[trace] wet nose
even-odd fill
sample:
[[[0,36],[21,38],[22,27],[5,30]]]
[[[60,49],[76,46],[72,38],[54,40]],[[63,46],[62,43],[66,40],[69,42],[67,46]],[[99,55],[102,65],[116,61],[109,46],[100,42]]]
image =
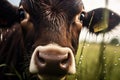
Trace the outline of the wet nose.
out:
[[[70,72],[71,65],[72,65],[74,61],[73,60],[73,54],[71,50],[72,49],[66,48],[64,48],[56,46],[41,46],[37,47],[33,54],[34,54],[32,57],[30,65],[35,65],[34,66],[34,68],[31,67],[33,66],[30,66],[30,72],[34,73],[34,72],[38,73],[42,75],[54,75],[54,76],[67,74],[68,73]]]
[[[66,73],[67,69],[70,64],[70,57],[69,52],[66,51],[66,53],[64,53],[60,51],[58,51],[54,49],[54,50],[39,51],[37,51],[36,56],[36,63],[39,68],[41,74],[42,73],[47,74],[45,73],[50,74],[58,74],[63,73],[61,74]]]

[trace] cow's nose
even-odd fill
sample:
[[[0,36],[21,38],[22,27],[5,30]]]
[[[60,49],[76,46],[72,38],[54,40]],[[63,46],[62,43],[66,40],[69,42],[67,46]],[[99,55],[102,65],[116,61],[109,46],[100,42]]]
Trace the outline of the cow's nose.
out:
[[[47,49],[49,50],[41,51],[38,50],[36,54],[36,63],[39,68],[41,74],[42,73],[47,74],[45,73],[50,74],[58,74],[62,73],[63,74],[64,72],[65,74],[68,69],[69,64],[70,66],[70,61],[71,59],[69,51],[66,50],[64,54],[64,51],[59,51],[55,49]]]
[[[56,46],[50,45],[48,46],[40,46],[36,48],[33,54],[30,65],[30,72],[33,73],[38,73],[42,75],[51,75],[55,76],[62,75],[69,73],[75,73],[75,64],[74,60],[73,56],[74,57],[72,52],[70,48],[64,48]],[[72,70],[72,71],[70,70],[71,68]]]

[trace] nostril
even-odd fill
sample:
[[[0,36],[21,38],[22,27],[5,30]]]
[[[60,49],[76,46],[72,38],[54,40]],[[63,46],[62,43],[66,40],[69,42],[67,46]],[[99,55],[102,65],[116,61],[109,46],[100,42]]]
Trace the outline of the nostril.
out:
[[[70,54],[68,53],[67,57],[63,59],[60,63],[60,67],[64,69],[66,69],[69,65],[70,58]]]
[[[37,53],[37,57],[39,65],[43,66],[42,65],[44,66],[46,63],[45,59],[41,57],[43,56],[39,55],[41,54],[38,50]]]

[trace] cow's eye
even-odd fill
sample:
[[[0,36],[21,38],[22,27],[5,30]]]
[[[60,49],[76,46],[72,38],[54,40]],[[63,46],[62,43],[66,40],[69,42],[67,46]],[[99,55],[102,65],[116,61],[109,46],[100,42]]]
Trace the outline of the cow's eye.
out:
[[[21,22],[24,18],[25,20],[25,11],[23,9],[19,9],[19,14],[20,20]]]
[[[83,12],[80,14],[80,15],[79,19],[82,23],[84,19],[86,14],[87,13]]]

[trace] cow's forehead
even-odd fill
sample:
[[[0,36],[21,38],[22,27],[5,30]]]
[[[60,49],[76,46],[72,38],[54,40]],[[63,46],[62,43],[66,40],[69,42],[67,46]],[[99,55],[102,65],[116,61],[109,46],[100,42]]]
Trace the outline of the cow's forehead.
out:
[[[21,0],[21,4],[29,11],[31,12],[31,10],[33,10],[37,12],[39,12],[44,9],[47,9],[56,8],[56,10],[59,10],[64,9],[66,12],[66,10],[69,11],[71,10],[75,11],[79,11],[79,10],[83,5],[83,4],[82,0]]]
[[[36,26],[37,26],[41,25],[42,22],[42,27],[43,26],[48,26],[46,27],[57,26],[62,26],[69,25],[73,20],[75,16],[81,12],[83,8],[83,4],[81,0],[22,0],[21,3],[22,6],[23,4],[24,9],[29,13],[32,20]],[[48,23],[50,24],[45,24]],[[37,21],[37,25],[36,24]]]

